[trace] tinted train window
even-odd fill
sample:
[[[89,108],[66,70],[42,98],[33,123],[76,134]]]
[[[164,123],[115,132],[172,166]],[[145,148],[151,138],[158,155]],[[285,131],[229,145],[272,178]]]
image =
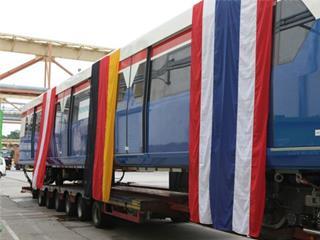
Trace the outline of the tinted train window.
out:
[[[146,62],[140,64],[137,70],[137,72],[134,78],[132,87],[133,89],[134,98],[136,103],[142,103],[143,101],[144,88],[144,84],[146,69]]]
[[[189,45],[159,57],[152,61],[152,74],[151,85],[150,100],[152,101],[163,98],[163,97],[172,96],[189,90],[190,84],[190,47]]]
[[[24,137],[25,136],[26,124],[27,124],[26,117],[22,117],[21,122],[20,134],[20,138]]]
[[[309,32],[310,28],[314,22],[314,18],[303,3],[300,1],[284,0],[277,3],[276,14],[276,26],[275,31],[274,50],[275,48],[274,57],[274,64],[283,64],[287,63],[292,62],[295,58],[306,38]]]
[[[90,95],[90,89],[88,89],[74,96],[74,100],[73,117],[73,122],[79,121],[85,119],[87,119],[89,116]]]
[[[29,118],[27,115],[25,118],[25,124],[24,129],[23,136],[27,136],[28,135],[29,123]]]
[[[60,133],[61,129],[61,104],[59,101],[56,105],[56,114],[55,118],[56,116],[55,125],[55,133]]]
[[[39,134],[40,130],[40,125],[42,112],[40,111],[36,113],[36,120],[35,133],[38,134]]]
[[[125,99],[126,89],[127,89],[124,77],[124,75],[125,74],[121,73],[119,75],[118,95],[117,100],[118,104],[119,102],[123,102],[125,100],[124,97]]]
[[[32,136],[33,124],[33,114],[32,114],[27,117],[27,118],[25,130],[26,136],[30,137]]]
[[[68,96],[64,98],[61,102],[61,113],[62,111],[61,115],[62,119],[61,120],[62,125],[65,126],[68,124],[69,115],[71,99],[70,96]]]
[[[41,115],[41,111],[35,113],[35,124],[33,138],[32,142],[33,140],[31,155],[32,159],[35,156],[37,149],[39,138],[40,129]]]
[[[33,114],[29,114],[31,115],[28,115],[22,119],[21,130],[20,136],[22,137],[27,136],[27,137],[31,137],[33,128]]]
[[[56,116],[54,131],[54,137],[56,149],[58,156],[61,156],[62,152],[61,132],[62,125],[61,122],[61,114],[62,116],[61,109],[61,104],[59,101],[56,105]]]

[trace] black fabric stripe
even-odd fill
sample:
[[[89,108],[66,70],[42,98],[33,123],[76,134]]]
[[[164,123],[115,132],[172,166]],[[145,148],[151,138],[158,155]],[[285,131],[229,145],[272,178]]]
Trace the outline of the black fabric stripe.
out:
[[[94,156],[96,132],[97,118],[98,100],[99,78],[99,68],[100,62],[96,62],[92,67],[91,87],[90,92],[90,101],[89,114],[88,125],[87,148],[87,157],[85,162],[84,181],[84,193],[85,197],[90,198],[92,197],[92,182],[93,172]]]

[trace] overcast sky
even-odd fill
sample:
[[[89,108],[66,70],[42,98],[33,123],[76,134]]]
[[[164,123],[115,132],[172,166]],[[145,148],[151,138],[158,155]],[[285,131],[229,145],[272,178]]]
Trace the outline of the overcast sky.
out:
[[[57,0],[53,1],[43,0],[6,0],[1,1],[0,28],[0,32],[49,39],[80,43],[115,48],[122,47],[149,31],[182,12],[192,7],[198,0],[112,0],[92,0],[88,1],[82,0]],[[43,86],[44,67],[43,63],[39,63],[31,67],[0,82],[9,84]],[[32,55],[26,55],[0,52],[0,74],[32,58]],[[92,63],[66,60],[59,60],[74,73],[80,68],[85,69]],[[53,73],[52,77],[53,85],[56,85],[69,77],[63,72],[53,65]],[[7,134],[12,130],[20,127],[16,125],[6,125],[2,133]]]

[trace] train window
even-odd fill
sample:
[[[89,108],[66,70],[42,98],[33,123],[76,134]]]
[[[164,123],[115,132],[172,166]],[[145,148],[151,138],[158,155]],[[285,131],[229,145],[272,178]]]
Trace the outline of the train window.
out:
[[[61,104],[59,101],[56,105],[56,112],[55,119],[56,117],[55,124],[55,134],[59,134],[61,130]]]
[[[276,14],[276,24],[275,31],[274,50],[275,48],[274,57],[274,64],[285,64],[293,61],[298,53],[300,48],[304,42],[314,22],[314,18],[302,1],[283,0],[277,3]]]
[[[24,132],[24,136],[27,136],[28,135],[28,131],[29,123],[28,121],[29,119],[27,115],[25,119]]]
[[[89,116],[89,109],[90,99],[88,98],[86,99],[85,99],[79,102],[78,120],[78,121],[83,119],[87,119]]]
[[[39,137],[40,131],[41,114],[41,111],[39,111],[35,113],[35,124],[33,137],[32,142],[32,146],[31,157],[33,158],[35,156],[37,149]]]
[[[27,136],[31,138],[32,134],[33,124],[33,114],[32,114],[27,117],[26,130],[25,128],[26,136]]]
[[[25,136],[25,127],[27,123],[26,122],[26,117],[23,117],[21,121],[20,137],[21,138]]]
[[[151,85],[150,100],[153,101],[164,97],[171,96],[184,92],[188,91],[190,86],[190,56],[191,52],[190,45],[188,45],[157,58],[152,61],[152,74]]]
[[[36,113],[36,120],[35,133],[38,134],[39,134],[40,130],[40,125],[42,112],[40,111]]]
[[[59,101],[56,105],[55,125],[54,130],[54,138],[56,146],[56,151],[57,149],[58,156],[61,156],[62,152],[61,133],[61,129],[62,127],[61,120],[61,104]]]
[[[141,103],[141,105],[143,101],[144,87],[145,78],[146,68],[146,62],[144,62],[140,64],[137,70],[137,72],[134,78],[133,85],[133,92],[136,104],[137,103]]]
[[[191,49],[190,46],[189,46],[181,48],[177,51],[170,52],[168,57],[169,59],[169,65],[174,65],[185,64],[189,62],[190,60]]]
[[[73,116],[73,122],[79,121],[85,119],[87,119],[89,116],[90,95],[90,89],[88,89],[74,96]]]
[[[144,87],[144,82],[140,81],[141,82],[136,82],[134,85],[134,97],[135,99],[139,99],[143,97]]]
[[[70,106],[71,100],[70,96],[66,96],[68,97],[63,98],[61,102],[61,120],[62,128],[67,128],[68,121],[69,117]]]
[[[122,102],[124,100],[127,88],[126,85],[124,77],[124,75],[125,74],[121,73],[119,75],[119,80],[118,93],[117,102]]]

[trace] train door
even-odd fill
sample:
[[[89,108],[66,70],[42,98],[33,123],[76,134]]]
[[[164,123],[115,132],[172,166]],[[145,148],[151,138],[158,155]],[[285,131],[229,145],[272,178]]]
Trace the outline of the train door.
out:
[[[118,91],[117,102],[116,114],[115,125],[115,153],[117,154],[121,154],[126,153],[127,147],[127,111],[129,91],[130,71],[130,63],[127,63],[127,61],[124,61],[120,63],[119,79]]]
[[[145,50],[133,56],[131,60],[130,81],[129,95],[128,104],[128,127],[127,132],[128,140],[127,151],[132,154],[137,153],[143,153],[143,109],[144,93],[146,74],[146,66],[147,50]]]
[[[57,164],[61,163],[63,158],[68,158],[68,128],[69,114],[71,95],[71,90],[69,89],[58,95],[57,103],[56,104],[55,123],[54,130],[51,142],[50,153],[52,164]]]
[[[161,43],[157,46],[153,47],[151,54],[151,63],[150,98],[148,108],[149,119],[148,130],[148,149],[150,154],[169,153],[180,154],[188,152],[189,126],[189,99],[190,77],[190,37],[191,39],[190,31],[179,35],[174,38]],[[173,161],[177,161],[176,157]]]
[[[126,59],[120,63],[119,82],[117,105],[116,122],[116,153],[141,153],[143,150],[143,112],[144,90],[146,71],[146,67],[147,49],[133,56]]]
[[[21,129],[20,138],[20,159],[26,163],[29,162],[27,163],[33,164],[33,160],[34,154],[32,153],[33,151],[33,146],[32,142],[33,136],[34,114],[34,110],[33,108],[23,114]]]
[[[31,155],[32,159],[34,159],[38,148],[38,144],[40,131],[40,126],[42,111],[42,107],[40,104],[38,107],[37,105],[35,112],[33,121],[35,125],[34,128],[33,136],[32,141],[32,150]]]

